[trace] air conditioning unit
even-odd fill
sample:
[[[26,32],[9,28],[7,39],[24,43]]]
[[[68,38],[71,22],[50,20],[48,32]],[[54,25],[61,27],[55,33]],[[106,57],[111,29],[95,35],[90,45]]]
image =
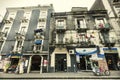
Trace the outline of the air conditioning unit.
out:
[[[69,50],[69,54],[74,54],[74,50]]]

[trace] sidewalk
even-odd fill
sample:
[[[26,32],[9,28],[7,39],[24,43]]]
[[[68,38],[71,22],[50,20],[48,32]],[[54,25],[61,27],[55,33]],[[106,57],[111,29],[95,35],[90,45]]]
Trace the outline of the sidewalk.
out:
[[[94,76],[92,72],[82,72],[72,73],[74,72],[70,73],[72,72],[68,73],[70,72],[62,73],[43,73],[39,74],[41,73],[36,73],[22,74],[15,74],[11,73],[13,74],[7,73],[0,73],[0,79],[120,79],[120,71],[111,71],[111,75],[109,76]]]

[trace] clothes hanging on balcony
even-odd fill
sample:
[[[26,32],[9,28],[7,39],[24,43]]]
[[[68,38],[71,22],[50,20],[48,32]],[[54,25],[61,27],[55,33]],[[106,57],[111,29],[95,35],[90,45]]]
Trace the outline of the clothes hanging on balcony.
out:
[[[109,24],[107,22],[105,25],[105,28],[109,28]]]
[[[37,29],[33,31],[36,33],[40,32],[44,32],[43,31],[42,29]]]
[[[104,27],[102,23],[100,23],[99,26],[101,28],[103,28]]]
[[[41,45],[42,44],[42,40],[36,40],[35,43],[37,45]]]

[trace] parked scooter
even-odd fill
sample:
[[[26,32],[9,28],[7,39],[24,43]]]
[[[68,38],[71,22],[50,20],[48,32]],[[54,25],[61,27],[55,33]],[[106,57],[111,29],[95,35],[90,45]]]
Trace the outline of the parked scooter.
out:
[[[93,68],[93,74],[97,76],[110,76],[110,71],[109,70],[105,70],[101,71],[100,68],[96,67],[97,68]]]

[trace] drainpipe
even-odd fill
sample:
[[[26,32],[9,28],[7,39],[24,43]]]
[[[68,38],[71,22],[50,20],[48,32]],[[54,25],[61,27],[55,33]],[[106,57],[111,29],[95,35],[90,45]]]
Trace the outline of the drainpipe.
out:
[[[42,73],[43,69],[43,56],[41,56],[41,64],[40,73]]]

